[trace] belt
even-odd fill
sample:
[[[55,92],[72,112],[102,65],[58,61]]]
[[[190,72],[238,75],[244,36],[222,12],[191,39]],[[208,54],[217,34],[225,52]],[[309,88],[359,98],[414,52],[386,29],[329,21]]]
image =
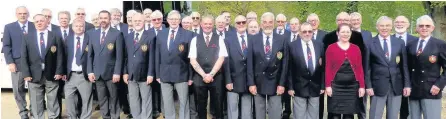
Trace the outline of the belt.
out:
[[[82,74],[84,72],[80,71],[71,71],[71,73]]]

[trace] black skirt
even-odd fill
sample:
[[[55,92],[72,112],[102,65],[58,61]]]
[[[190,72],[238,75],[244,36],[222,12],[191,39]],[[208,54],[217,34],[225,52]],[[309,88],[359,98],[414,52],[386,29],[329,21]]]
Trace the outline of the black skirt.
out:
[[[327,108],[329,113],[342,114],[354,114],[358,113],[360,103],[358,91],[359,87],[359,84],[355,77],[354,73],[350,65],[350,62],[346,59],[336,74],[331,86],[332,90],[332,97],[328,97],[327,100]]]

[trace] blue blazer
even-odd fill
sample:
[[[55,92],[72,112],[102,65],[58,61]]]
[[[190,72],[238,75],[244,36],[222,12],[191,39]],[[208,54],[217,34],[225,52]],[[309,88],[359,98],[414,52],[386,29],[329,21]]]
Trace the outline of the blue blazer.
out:
[[[64,75],[63,66],[63,53],[64,49],[61,38],[49,30],[47,36],[47,41],[45,51],[42,55],[44,57],[42,60],[39,48],[38,36],[36,30],[28,33],[27,37],[23,40],[21,57],[22,77],[32,77],[32,83],[38,83],[44,78],[51,81],[54,80],[54,75]],[[44,64],[44,69],[42,69],[42,64]]]
[[[192,75],[193,71],[190,65],[190,62],[188,57],[189,51],[189,46],[191,41],[194,36],[194,33],[186,30],[182,28],[178,28],[175,38],[174,42],[174,46],[171,46],[169,51],[167,47],[170,29],[171,28],[166,28],[159,32],[156,38],[156,46],[155,63],[156,79],[160,78],[161,82],[170,83],[174,83],[187,82],[188,80],[192,80]]]
[[[390,61],[385,57],[385,53],[382,47],[378,36],[371,39],[367,45],[368,50],[366,50],[368,55],[369,59],[366,64],[367,69],[365,73],[366,88],[373,88],[375,95],[380,96],[386,96],[391,86],[395,95],[401,95],[404,87],[410,87],[410,81],[407,63],[408,63],[406,50],[405,46],[404,41],[400,40],[393,36],[389,38],[391,47],[390,48],[391,52]]]
[[[259,42],[254,42],[252,47],[248,47],[248,62],[248,86],[256,85],[258,94],[267,95],[276,95],[277,86],[282,86],[287,87],[285,86],[287,75],[286,77],[287,70],[288,52],[285,37],[281,35],[273,34],[271,56],[269,62],[265,57],[265,53],[263,41],[263,33],[261,32],[254,36],[252,40],[256,40]]]
[[[85,31],[83,32],[86,32],[90,30],[94,30],[95,26],[94,25],[90,23],[85,21],[85,25],[84,28],[85,26]],[[72,24],[70,24],[69,27],[72,28]]]
[[[7,64],[15,63],[17,68],[20,69],[20,65],[19,67],[20,62],[19,60],[21,57],[21,47],[22,41],[25,37],[27,35],[23,34],[22,29],[18,21],[10,23],[6,25],[5,25],[4,29],[3,40],[2,39],[3,44],[2,53],[4,53],[4,56]],[[25,26],[28,27],[28,35],[31,31],[31,33],[34,33],[36,29],[33,23],[29,21],[28,20],[28,24]]]
[[[412,43],[418,41],[418,37],[412,36],[414,35],[410,35],[409,33],[406,33],[406,44],[405,45],[407,46]],[[394,33],[392,36],[396,37],[396,36]]]
[[[365,30],[361,30],[361,34],[364,41],[371,40],[372,39],[372,35],[370,31]]]
[[[233,34],[234,35],[227,36],[225,42],[227,48],[228,54],[228,56],[230,56],[225,59],[224,69],[225,79],[225,84],[229,84],[232,83],[233,85],[233,92],[242,93],[248,92],[248,84],[247,86],[248,76],[247,57],[249,52],[245,55],[241,49],[241,45],[238,39],[237,33]],[[252,35],[247,35],[247,39],[245,39],[245,40],[247,44],[247,48],[252,47],[254,42],[253,43]]]
[[[65,53],[67,57],[67,61],[66,66],[67,67],[66,71],[67,76],[70,77],[71,75],[71,73],[72,63],[76,60],[74,59],[75,55],[75,51],[76,49],[74,45],[77,44],[77,39],[75,39],[75,35],[70,33],[71,34],[67,36],[66,44],[65,47],[66,51]],[[88,34],[84,34],[84,38],[82,44],[81,50],[82,52],[81,59],[82,71],[86,80],[88,80],[87,67],[88,63],[87,58],[88,60],[88,50],[89,38]]]
[[[146,77],[149,76],[153,76],[155,79],[155,73],[154,69],[155,69],[154,63],[155,57],[155,35],[153,32],[143,31],[142,35],[141,33],[141,38],[138,43],[137,42],[135,46],[134,39],[134,32],[131,33],[125,37],[125,48],[126,53],[124,53],[125,57],[124,70],[124,74],[129,74],[129,79],[135,81],[146,81]]]
[[[89,44],[89,48],[88,56],[89,54],[87,69],[87,73],[94,73],[95,77],[98,79],[102,78],[104,80],[111,80],[113,75],[122,75],[123,57],[124,59],[123,50],[123,45],[124,39],[122,33],[116,29],[110,27],[109,30],[105,37],[103,45],[100,43],[101,29],[99,29],[89,32],[88,36],[90,40]]]

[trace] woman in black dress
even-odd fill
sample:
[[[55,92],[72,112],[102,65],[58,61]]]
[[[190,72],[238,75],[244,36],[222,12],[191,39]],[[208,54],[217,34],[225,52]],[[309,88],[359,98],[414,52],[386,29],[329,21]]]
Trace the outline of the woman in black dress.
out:
[[[338,25],[337,33],[338,37],[338,42],[329,45],[326,51],[326,78],[325,82],[326,86],[326,93],[328,96],[327,100],[328,118],[331,119],[341,119],[341,117],[344,119],[353,119],[353,115],[359,112],[359,105],[361,104],[359,98],[363,96],[365,92],[364,85],[364,74],[363,70],[362,61],[361,51],[359,47],[349,42],[352,32],[349,25],[345,24]]]

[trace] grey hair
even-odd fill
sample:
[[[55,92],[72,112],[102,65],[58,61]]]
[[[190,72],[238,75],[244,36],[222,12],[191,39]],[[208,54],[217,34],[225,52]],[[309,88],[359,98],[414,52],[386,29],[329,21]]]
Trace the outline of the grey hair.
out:
[[[135,10],[129,10],[128,12],[127,10],[127,15],[125,16],[129,17],[130,15],[130,17],[134,15],[134,14],[138,12]]]
[[[264,13],[261,17],[261,21],[263,21],[266,17],[270,17],[274,20],[275,17],[273,13],[271,12],[268,12]]]
[[[418,26],[422,20],[426,20],[432,23],[432,26],[434,26],[434,22],[432,18],[431,17],[427,15],[424,15],[420,17],[416,20],[416,25]]]
[[[217,23],[219,21],[226,22],[226,20],[225,16],[221,15],[217,16],[215,19],[215,23]]]
[[[183,16],[182,22],[187,22],[185,21],[193,22],[192,17],[190,16],[185,16],[184,18]]]
[[[300,22],[298,18],[294,17],[290,19],[290,24],[297,22],[298,24]]]
[[[214,17],[211,15],[205,15],[202,17],[202,21],[201,22],[205,21],[205,19],[212,19],[210,20],[214,22],[213,19],[214,21]],[[219,15],[219,17],[222,16],[224,15]],[[218,18],[218,17],[217,16],[217,18]],[[223,16],[223,18],[224,18],[224,17]]]
[[[71,20],[71,16],[69,11],[61,11],[58,13],[58,17],[62,14],[66,14],[68,16],[68,20]]]
[[[377,26],[381,21],[388,20],[390,20],[393,24],[393,22],[392,18],[391,18],[387,16],[383,16],[379,17],[376,23]]]
[[[250,16],[251,15],[255,16],[257,19],[257,14],[255,12],[251,11],[247,13],[246,17]]]
[[[303,26],[310,26],[312,30],[313,28],[311,24],[307,22],[303,22],[299,27],[299,32],[301,30]]]
[[[351,16],[346,12],[340,12],[336,17],[336,19],[340,19],[338,18],[342,15]]]
[[[148,13],[152,13],[152,10],[149,8],[147,8],[143,10],[143,13],[150,12]]]
[[[279,21],[277,19],[282,18],[284,18],[284,21],[288,20],[287,19],[285,15],[283,14],[279,14],[276,16],[276,21]]]
[[[361,14],[357,12],[354,12],[350,14],[350,17],[358,17],[362,19],[362,15]]]
[[[308,23],[309,19],[308,18],[312,17],[316,17],[319,21],[319,18],[317,14],[316,13],[312,13],[308,15],[306,20]]]
[[[190,16],[197,15],[199,16],[197,17],[201,17],[200,13],[195,11],[193,12],[192,12]]]
[[[150,16],[150,18],[153,18],[151,19],[156,18],[163,18],[163,15],[161,11],[157,10],[155,10]]]
[[[111,11],[109,12],[114,13],[119,13],[121,17],[123,15],[120,9],[116,8],[113,8],[109,10]],[[127,13],[128,15],[128,12]]]
[[[180,16],[178,17],[181,19],[180,11],[179,13],[177,10],[173,10],[169,12],[167,17],[170,18],[174,15]]]

